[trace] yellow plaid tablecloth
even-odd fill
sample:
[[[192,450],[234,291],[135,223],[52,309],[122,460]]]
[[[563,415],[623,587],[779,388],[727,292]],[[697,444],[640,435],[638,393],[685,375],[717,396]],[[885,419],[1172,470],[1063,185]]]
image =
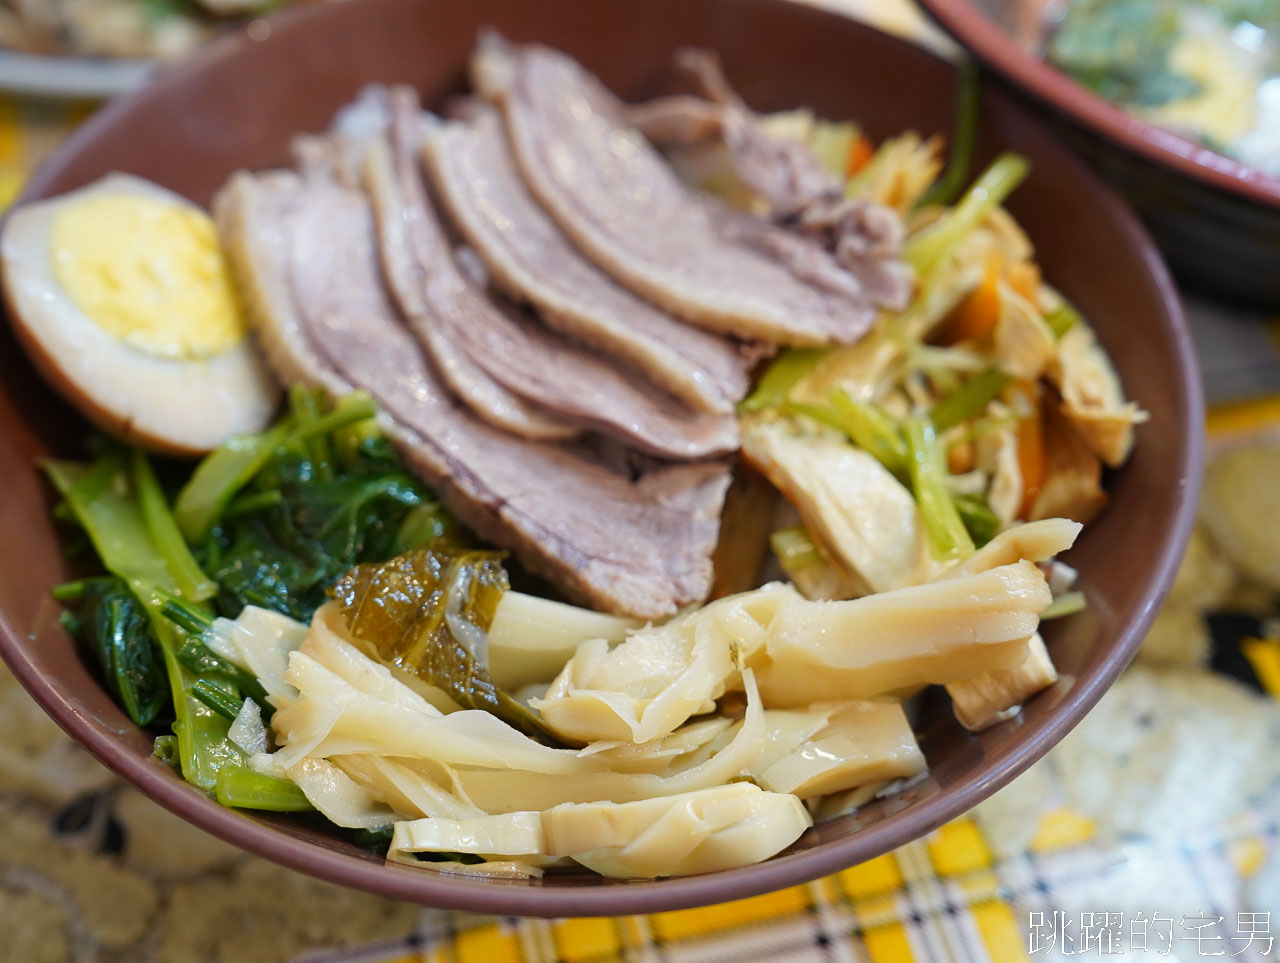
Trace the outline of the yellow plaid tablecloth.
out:
[[[1063,746],[974,813],[890,854],[809,884],[716,907],[617,919],[518,920],[480,917],[401,904],[319,882],[248,856],[182,823],[114,779],[58,730],[0,668],[0,959],[28,961],[305,961],[309,963],[458,963],[644,961],[997,961],[1084,956],[1119,951],[1136,956],[1140,926],[1145,951],[1177,960],[1222,953],[1246,960],[1273,959],[1270,913],[1280,937],[1280,705],[1205,671],[1134,667]],[[1232,319],[1211,305],[1193,305],[1192,318],[1204,350],[1210,397],[1277,396],[1218,409],[1210,424],[1219,437],[1228,439],[1280,426],[1280,352],[1273,328]],[[15,198],[27,173],[91,107],[0,99],[0,206]],[[892,27],[917,30],[918,16],[898,2],[844,1],[888,18]],[[1193,779],[1136,762],[1139,753],[1166,760],[1194,759]],[[1173,815],[1134,829],[1146,795]],[[1124,740],[1136,756],[1091,766],[1115,739]],[[1197,807],[1204,784],[1224,790],[1216,804]],[[1162,710],[1171,713],[1166,724],[1150,724]],[[1110,803],[1137,794],[1138,806]],[[1227,705],[1236,713],[1213,729]]]

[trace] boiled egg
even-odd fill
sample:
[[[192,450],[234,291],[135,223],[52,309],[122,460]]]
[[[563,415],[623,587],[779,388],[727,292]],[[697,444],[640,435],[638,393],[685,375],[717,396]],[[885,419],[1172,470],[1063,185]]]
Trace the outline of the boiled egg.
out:
[[[78,191],[19,207],[10,214],[0,238],[0,273],[12,323],[23,346],[42,375],[92,421],[106,431],[156,451],[185,455],[209,451],[231,436],[262,431],[274,411],[279,391],[248,335],[212,221],[204,210],[169,190],[131,175],[112,174]]]

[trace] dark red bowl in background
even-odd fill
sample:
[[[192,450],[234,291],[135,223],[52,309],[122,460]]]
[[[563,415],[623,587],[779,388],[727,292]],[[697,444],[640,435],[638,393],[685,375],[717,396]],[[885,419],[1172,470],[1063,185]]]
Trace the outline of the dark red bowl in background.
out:
[[[109,698],[59,625],[49,589],[68,575],[49,514],[51,495],[36,470],[39,457],[79,455],[87,428],[38,380],[7,331],[0,333],[0,471],[7,482],[0,520],[0,652],[24,685],[62,726],[114,770],[160,804],[218,836],[296,869],[392,897],[477,912],[567,916],[632,914],[714,903],[784,887],[859,863],[917,838],[972,807],[1033,763],[1080,720],[1130,660],[1171,582],[1193,519],[1201,467],[1202,402],[1194,352],[1173,285],[1153,245],[1131,213],[1039,122],[999,90],[988,90],[981,122],[979,160],[1011,148],[1030,157],[1034,172],[1009,205],[1036,244],[1046,275],[1090,317],[1134,397],[1151,412],[1129,464],[1108,481],[1113,503],[1070,553],[1091,603],[1086,613],[1047,627],[1046,636],[1062,679],[1030,702],[1021,716],[975,738],[956,725],[944,700],[925,706],[920,733],[932,772],[907,791],[813,829],[784,854],[760,865],[693,878],[632,882],[606,881],[583,873],[526,881],[464,879],[386,863],[311,821],[225,810],[151,757],[152,734],[138,730]],[[205,204],[232,170],[284,163],[292,134],[324,127],[333,111],[369,82],[412,82],[429,104],[462,85],[464,61],[480,26],[494,25],[518,40],[540,40],[569,51],[626,97],[651,93],[679,45],[706,44],[722,53],[729,76],[749,102],[764,111],[807,105],[829,118],[856,118],[878,139],[911,127],[926,132],[949,130],[956,82],[954,67],[912,46],[839,16],[781,0],[471,0],[354,0],[293,10],[255,31],[226,38],[139,93],[113,103],[78,131],[32,179],[22,200],[47,197],[78,187],[112,170],[129,170]]]
[[[1033,49],[1043,0],[918,0],[919,4],[948,33],[1025,98],[1051,123],[1060,136],[1128,199],[1146,223],[1174,271],[1190,285],[1216,297],[1268,309],[1280,309],[1280,180],[1171,132],[1141,120],[1088,89],[1041,59]]]

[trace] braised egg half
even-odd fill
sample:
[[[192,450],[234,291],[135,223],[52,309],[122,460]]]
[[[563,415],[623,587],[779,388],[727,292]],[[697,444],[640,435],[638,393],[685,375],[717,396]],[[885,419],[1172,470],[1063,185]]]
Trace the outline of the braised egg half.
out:
[[[155,451],[186,455],[209,451],[233,435],[258,432],[269,423],[279,392],[249,337],[209,214],[181,196],[138,177],[114,173],[78,191],[20,207],[10,214],[0,238],[0,271],[14,329],[40,373],[100,428]]]

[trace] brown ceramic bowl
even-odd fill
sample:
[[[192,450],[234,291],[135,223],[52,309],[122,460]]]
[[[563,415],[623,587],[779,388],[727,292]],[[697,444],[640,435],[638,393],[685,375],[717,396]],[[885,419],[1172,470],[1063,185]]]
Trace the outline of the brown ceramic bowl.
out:
[[[954,723],[944,699],[925,706],[920,732],[932,773],[910,790],[810,831],[787,852],[764,864],[700,877],[640,882],[606,881],[583,874],[524,881],[465,879],[385,863],[310,821],[226,810],[150,757],[153,734],[138,730],[112,702],[58,625],[49,589],[68,575],[49,515],[51,497],[35,466],[40,457],[76,455],[87,428],[38,380],[7,335],[1,351],[0,468],[7,486],[0,512],[0,650],[20,680],[58,722],[106,764],[164,806],[220,837],[294,868],[349,885],[424,904],[492,913],[572,916],[630,914],[713,903],[784,887],[856,864],[915,839],[969,809],[1029,766],[1080,720],[1130,660],[1173,577],[1191,524],[1200,475],[1202,403],[1192,344],[1170,279],[1145,233],[1126,209],[1034,119],[996,91],[986,101],[981,133],[981,155],[1011,148],[1027,154],[1035,169],[1010,206],[1037,243],[1046,274],[1092,319],[1135,398],[1151,411],[1130,464],[1109,480],[1113,503],[1070,554],[1092,603],[1086,613],[1050,626],[1047,635],[1062,681],[1030,702],[1020,717],[974,738]],[[230,36],[142,92],[112,104],[77,132],[30,182],[24,201],[56,195],[117,169],[148,177],[204,204],[233,169],[282,163],[292,134],[324,127],[334,109],[371,81],[411,81],[429,104],[462,84],[463,63],[479,26],[493,24],[518,40],[541,40],[571,52],[625,96],[641,96],[659,80],[674,48],[691,42],[719,49],[731,78],[750,102],[766,111],[806,104],[830,118],[858,118],[875,138],[910,128],[946,130],[956,77],[952,67],[913,47],[838,16],[779,0],[474,0],[466,5],[436,0],[356,0],[296,10],[272,22],[269,37]]]
[[[1128,198],[1148,225],[1178,276],[1215,296],[1273,309],[1280,308],[1280,180],[1160,127],[1145,122],[1104,99],[1042,60],[1036,52],[1045,0],[918,0],[921,6],[965,48],[1036,104],[1062,137]]]

